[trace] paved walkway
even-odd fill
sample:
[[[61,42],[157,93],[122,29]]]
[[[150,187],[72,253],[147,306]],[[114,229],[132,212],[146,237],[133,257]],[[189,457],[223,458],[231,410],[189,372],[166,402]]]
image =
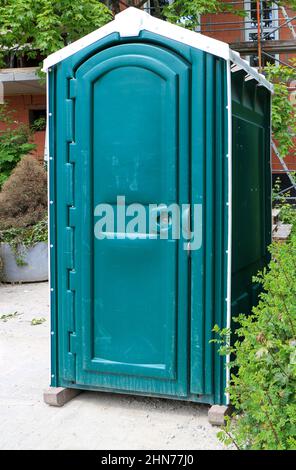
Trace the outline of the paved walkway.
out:
[[[0,449],[187,449],[221,449],[222,447],[216,437],[217,430],[207,422],[207,406],[161,399],[155,399],[105,393],[83,393],[61,408],[50,407],[42,402],[42,391],[49,383],[49,340],[48,283],[12,285],[0,285],[0,370]],[[30,321],[45,318],[45,322],[33,326]]]

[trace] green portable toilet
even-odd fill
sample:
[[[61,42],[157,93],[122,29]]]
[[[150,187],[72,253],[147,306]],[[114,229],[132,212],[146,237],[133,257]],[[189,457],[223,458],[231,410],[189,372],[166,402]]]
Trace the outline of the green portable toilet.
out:
[[[252,284],[252,277],[268,260],[267,248],[271,240],[270,104],[272,88],[270,84],[224,43],[154,18],[138,9],[130,8],[116,15],[114,21],[48,57],[44,63],[48,87],[48,114],[50,221],[51,344],[51,386],[75,390],[94,390],[167,397],[213,404],[228,404],[225,389],[228,378],[226,359],[219,356],[217,344],[211,343],[213,325],[230,326],[232,315],[249,311],[256,300],[256,286]],[[182,235],[173,228],[180,222]],[[176,208],[176,214],[166,209],[172,205]],[[126,229],[128,222],[135,230]]]

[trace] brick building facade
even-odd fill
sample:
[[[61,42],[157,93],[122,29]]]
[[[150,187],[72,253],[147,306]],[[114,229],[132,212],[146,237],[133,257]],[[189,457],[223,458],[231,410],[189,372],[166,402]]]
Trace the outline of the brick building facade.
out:
[[[243,17],[228,13],[213,15],[204,15],[201,19],[200,33],[204,34],[231,44],[234,49],[239,49],[240,44],[257,39],[256,1],[240,1],[226,0],[225,3],[234,4],[236,8],[245,9],[247,16]],[[292,29],[296,35],[296,20],[288,21],[295,17],[295,12],[285,6],[284,11],[276,5],[267,6],[263,1],[262,26],[262,36],[267,38],[262,42],[263,52],[267,41],[296,41]],[[278,63],[278,59],[283,63],[288,63],[291,58],[295,57],[295,53],[287,52],[283,51],[275,54],[268,52],[269,55],[262,54],[262,61],[263,65],[268,61]],[[280,175],[283,171],[283,165],[273,150],[272,170],[274,174]],[[291,153],[284,160],[289,170],[296,171],[296,161],[295,154]],[[258,66],[257,53],[248,55],[240,52],[243,57],[250,61],[251,65]],[[291,91],[290,99],[295,103],[296,91],[296,84],[291,83],[290,93]]]
[[[5,102],[10,110],[15,111],[13,116],[17,126],[19,122],[28,125],[32,125],[36,119],[46,116],[46,97],[45,84],[41,83],[37,73],[36,67],[26,67],[24,68],[18,68],[0,69],[0,82],[1,86],[0,93],[1,102]],[[42,160],[44,156],[45,129],[33,133],[33,141],[36,145],[36,149],[33,153],[38,159]],[[0,122],[0,129],[4,129],[4,124]]]

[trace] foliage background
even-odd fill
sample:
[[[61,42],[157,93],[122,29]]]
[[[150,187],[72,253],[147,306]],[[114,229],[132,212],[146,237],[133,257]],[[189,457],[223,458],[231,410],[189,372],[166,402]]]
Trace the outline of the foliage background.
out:
[[[23,228],[34,225],[45,217],[47,213],[47,174],[42,164],[36,160],[33,156],[27,156],[21,159],[21,160],[13,171],[10,177],[5,183],[0,194],[0,230],[5,230],[13,228]]]
[[[8,51],[13,52],[19,56],[25,54],[30,58],[37,58],[40,54],[44,57],[100,27],[112,19],[112,14],[108,8],[102,3],[96,0],[63,0],[59,1],[45,0],[0,0],[0,65]]]
[[[259,282],[263,288],[258,305],[254,307],[250,315],[239,315],[236,320],[237,326],[236,334],[237,338],[233,346],[230,346],[230,330],[221,329],[216,325],[214,330],[220,337],[221,344],[220,355],[231,354],[232,360],[229,365],[232,371],[230,384],[228,388],[231,403],[235,406],[236,411],[223,430],[218,435],[225,444],[234,444],[238,449],[267,450],[296,450],[296,290],[296,212],[290,206],[286,208],[285,217],[294,226],[291,239],[285,243],[274,242],[270,249],[272,258],[269,267],[255,277],[253,282]]]
[[[21,159],[21,157],[29,153],[37,147],[32,141],[31,137],[33,132],[38,129],[38,126],[30,129],[27,125],[18,122],[14,120],[14,111],[8,109],[7,105],[3,104],[0,104],[0,122],[6,126],[0,130],[0,191],[3,184],[9,177],[13,169]]]

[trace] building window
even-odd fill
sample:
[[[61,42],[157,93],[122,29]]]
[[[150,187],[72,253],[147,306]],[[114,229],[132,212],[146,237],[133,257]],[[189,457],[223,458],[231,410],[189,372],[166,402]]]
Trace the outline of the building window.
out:
[[[162,11],[164,7],[172,3],[174,1],[172,0],[158,0],[160,1],[156,2],[153,0],[146,0],[148,1],[144,4],[143,9],[152,16],[160,17],[160,18],[164,20],[167,19],[163,16]]]
[[[30,127],[35,129],[39,131],[44,130],[45,130],[46,124],[46,109],[30,109],[29,112],[29,123]]]
[[[163,20],[167,20],[166,19],[162,13],[163,8],[168,5],[172,4],[174,0],[159,0],[157,3],[153,0],[147,0],[143,7],[144,10],[152,16],[159,16],[160,12],[160,16]],[[186,21],[190,19],[190,17],[181,17],[179,21],[179,22],[184,24]],[[200,24],[196,27],[195,31],[197,32],[201,32],[201,28]],[[199,16],[199,23],[200,21],[200,14]]]
[[[271,3],[266,1],[261,1],[260,24],[261,22],[261,41],[276,40],[278,39],[278,31],[273,31],[279,26],[278,7],[275,3]],[[245,9],[247,13],[246,19],[245,38],[246,41],[257,41],[258,39],[257,5],[256,1],[245,0]],[[278,59],[278,55],[271,55],[274,57],[265,56],[263,53],[262,58],[262,67],[268,63],[266,62],[273,63]],[[250,65],[257,67],[258,65],[258,56],[256,55],[249,56]]]

